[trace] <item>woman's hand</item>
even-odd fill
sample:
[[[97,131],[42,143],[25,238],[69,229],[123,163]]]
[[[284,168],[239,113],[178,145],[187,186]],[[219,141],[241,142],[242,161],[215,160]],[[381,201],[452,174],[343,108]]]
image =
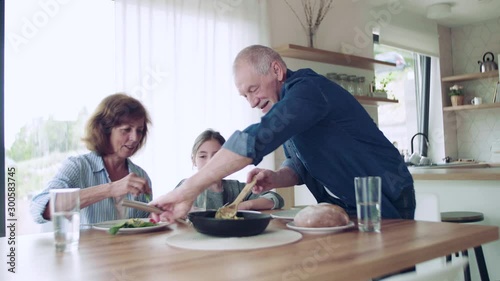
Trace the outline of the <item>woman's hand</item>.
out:
[[[87,188],[80,189],[80,208],[82,209],[106,198],[119,197],[123,196],[127,194],[131,194],[138,197],[142,193],[147,194],[151,194],[152,192],[147,180],[133,173],[131,173],[123,178],[117,181],[100,185]]]
[[[112,197],[117,197],[122,196],[126,194],[131,194],[135,196],[138,196],[143,193],[146,194],[151,194],[151,189],[149,186],[148,181],[144,178],[138,176],[134,173],[129,173],[128,175],[121,179],[112,183],[110,190]]]

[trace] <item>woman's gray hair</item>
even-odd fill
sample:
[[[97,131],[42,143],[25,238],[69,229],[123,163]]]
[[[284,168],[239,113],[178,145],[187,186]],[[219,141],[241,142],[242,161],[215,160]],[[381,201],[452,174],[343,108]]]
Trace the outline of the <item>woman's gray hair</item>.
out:
[[[233,73],[235,73],[239,65],[243,62],[248,63],[253,66],[258,73],[264,75],[268,74],[272,62],[276,61],[280,64],[286,69],[286,65],[281,56],[275,51],[271,48],[265,46],[259,45],[252,45],[245,48],[239,52],[234,61],[233,68]]]

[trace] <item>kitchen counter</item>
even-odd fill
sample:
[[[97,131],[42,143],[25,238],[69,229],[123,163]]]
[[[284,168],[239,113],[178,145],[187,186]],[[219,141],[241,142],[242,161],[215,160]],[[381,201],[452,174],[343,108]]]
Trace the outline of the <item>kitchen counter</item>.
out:
[[[471,168],[458,167],[440,168],[412,167],[409,167],[409,170],[412,175],[414,180],[488,180],[493,181],[500,180],[500,166],[497,164],[489,164],[485,167]]]

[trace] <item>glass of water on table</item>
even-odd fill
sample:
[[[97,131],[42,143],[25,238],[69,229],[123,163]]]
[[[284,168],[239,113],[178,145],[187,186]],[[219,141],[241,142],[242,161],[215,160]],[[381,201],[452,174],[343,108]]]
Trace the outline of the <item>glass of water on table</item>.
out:
[[[80,203],[79,188],[64,188],[62,189],[54,189],[50,190],[50,209],[54,232],[56,252],[69,252],[78,249],[80,233]]]
[[[377,176],[371,176],[367,177],[355,177],[354,182],[357,207],[358,229],[363,232],[380,232],[381,226],[381,178]]]

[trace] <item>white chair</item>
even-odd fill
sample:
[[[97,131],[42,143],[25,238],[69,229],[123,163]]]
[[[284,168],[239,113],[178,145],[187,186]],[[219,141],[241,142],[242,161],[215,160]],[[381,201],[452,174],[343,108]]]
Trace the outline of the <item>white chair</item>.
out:
[[[441,216],[439,206],[439,201],[437,195],[432,193],[425,193],[415,192],[416,201],[415,220],[441,222]]]
[[[415,220],[424,221],[440,222],[441,220],[440,209],[439,204],[439,200],[436,194],[430,193],[416,192],[415,196],[416,200]],[[442,268],[446,263],[445,257],[442,257],[420,263],[416,265],[416,269],[417,273]]]
[[[440,213],[439,202],[437,195],[433,193],[425,193],[415,192],[416,206],[414,219],[421,221],[430,221],[437,222],[441,221]],[[425,272],[434,271],[442,269],[445,265],[445,257],[442,257],[420,263],[416,265],[416,271],[408,274],[420,274],[420,272]],[[393,277],[398,277],[402,275],[406,277],[406,274],[398,274]],[[390,278],[382,279],[379,281],[393,280]],[[398,280],[400,279],[393,279]]]
[[[455,258],[453,261],[440,268],[429,270],[425,272],[414,272],[406,273],[384,279],[381,281],[452,281],[463,280],[463,271],[464,267],[468,264],[468,260],[465,258]]]

